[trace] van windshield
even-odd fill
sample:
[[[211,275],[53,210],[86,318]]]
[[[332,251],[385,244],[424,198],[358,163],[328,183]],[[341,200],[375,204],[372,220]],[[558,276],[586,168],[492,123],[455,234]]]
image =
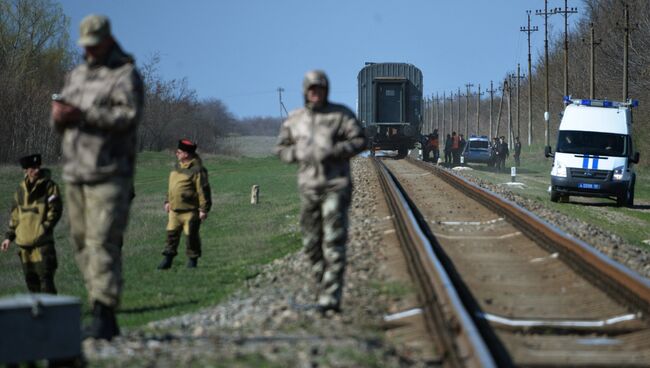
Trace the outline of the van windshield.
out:
[[[575,131],[560,131],[558,138],[557,152],[609,156],[618,156],[622,157],[627,156],[628,151],[627,144],[627,135],[597,132]]]

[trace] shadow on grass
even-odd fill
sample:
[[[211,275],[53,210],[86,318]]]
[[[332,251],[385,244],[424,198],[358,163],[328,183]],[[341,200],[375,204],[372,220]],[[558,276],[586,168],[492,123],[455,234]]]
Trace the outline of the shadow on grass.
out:
[[[199,301],[194,299],[182,302],[171,303],[153,306],[149,306],[134,308],[128,308],[118,309],[117,314],[136,314],[148,312],[157,311],[179,307],[183,306],[194,305],[199,303]]]
[[[601,202],[591,202],[575,200],[569,200],[569,202],[563,202],[566,203],[583,206],[588,207],[605,207],[622,208],[626,208],[632,210],[646,210],[650,209],[650,205],[645,204],[641,205],[637,204],[630,207],[626,206],[618,206],[616,202],[612,200],[604,200]]]
[[[486,165],[482,165],[470,164],[468,166],[477,171],[493,173],[498,173],[495,168]],[[524,174],[540,174],[540,171],[519,167],[517,167],[517,175]],[[510,175],[510,167],[507,167],[499,173]]]
[[[562,202],[564,203],[583,206],[588,207],[618,207],[616,203],[616,202],[609,201],[597,202],[587,202],[570,200],[567,202]]]

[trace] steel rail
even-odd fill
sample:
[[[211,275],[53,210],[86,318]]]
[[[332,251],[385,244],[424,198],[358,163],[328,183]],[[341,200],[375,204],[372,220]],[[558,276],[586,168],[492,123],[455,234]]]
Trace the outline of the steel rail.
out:
[[[466,309],[448,274],[440,261],[435,255],[429,239],[423,232],[411,207],[388,170],[379,159],[374,159],[374,164],[392,216],[398,238],[410,265],[409,269],[420,290],[421,303],[428,329],[436,339],[439,346],[443,347],[443,365],[456,367],[495,367],[496,363],[470,313]]]
[[[409,158],[408,161],[435,174],[457,189],[504,217],[550,252],[558,252],[572,268],[581,273],[586,274],[589,281],[613,297],[622,300],[642,313],[641,318],[646,320],[650,319],[650,280],[644,278],[635,272],[599,252],[586,243],[569,235],[530,212],[509,201],[446,170],[425,162]]]

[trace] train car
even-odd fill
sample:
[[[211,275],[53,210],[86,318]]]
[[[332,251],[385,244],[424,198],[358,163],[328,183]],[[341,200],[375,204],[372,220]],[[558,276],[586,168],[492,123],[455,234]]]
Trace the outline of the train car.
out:
[[[400,156],[405,156],[410,148],[414,147],[420,136],[422,106],[423,86],[422,72],[412,64],[404,63],[367,63],[358,73],[358,116],[368,138],[369,149],[373,155],[375,150],[397,150]]]

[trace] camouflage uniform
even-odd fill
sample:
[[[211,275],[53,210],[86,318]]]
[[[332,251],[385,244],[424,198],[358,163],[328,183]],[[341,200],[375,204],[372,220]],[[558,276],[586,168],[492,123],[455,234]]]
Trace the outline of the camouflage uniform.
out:
[[[65,103],[77,107],[82,113],[82,120],[73,124],[61,125],[53,120],[52,125],[63,134],[62,144],[63,158],[63,178],[66,183],[66,194],[71,236],[76,255],[77,263],[83,275],[91,304],[96,301],[113,308],[119,304],[122,285],[121,260],[121,247],[122,237],[127,225],[135,164],[136,148],[136,129],[142,112],[144,96],[141,78],[135,67],[133,59],[122,51],[118,44],[114,43],[107,56],[102,62],[86,62],[76,67],[66,78],[61,96]]]
[[[38,179],[31,184],[27,176],[21,182],[14,196],[9,227],[5,237],[19,246],[19,255],[28,289],[31,292],[57,293],[54,282],[54,275],[57,268],[57,260],[54,242],[53,230],[62,215],[62,202],[58,185],[52,180],[50,170],[41,168]]]
[[[366,141],[361,128],[353,112],[341,105],[329,103],[326,98],[323,106],[315,107],[306,101],[305,107],[292,112],[282,126],[279,134],[276,152],[283,161],[290,163],[298,162],[298,184],[301,201],[301,225],[304,249],[311,262],[313,274],[320,288],[318,303],[322,308],[338,310],[340,306],[346,260],[346,247],[348,221],[347,212],[351,199],[352,190],[349,159],[364,149]],[[313,71],[306,74],[303,86],[305,97],[310,86],[317,86],[328,88],[328,82],[324,72]]]
[[[212,204],[210,186],[208,180],[208,171],[203,167],[200,156],[196,155],[187,162],[177,162],[169,177],[169,186],[166,201],[170,207],[168,224],[166,229],[167,233],[167,243],[162,255],[173,257],[177,255],[177,251],[180,241],[181,231],[186,235],[186,255],[191,259],[195,259],[201,256],[201,245],[199,233],[200,224],[199,211],[209,213]]]

